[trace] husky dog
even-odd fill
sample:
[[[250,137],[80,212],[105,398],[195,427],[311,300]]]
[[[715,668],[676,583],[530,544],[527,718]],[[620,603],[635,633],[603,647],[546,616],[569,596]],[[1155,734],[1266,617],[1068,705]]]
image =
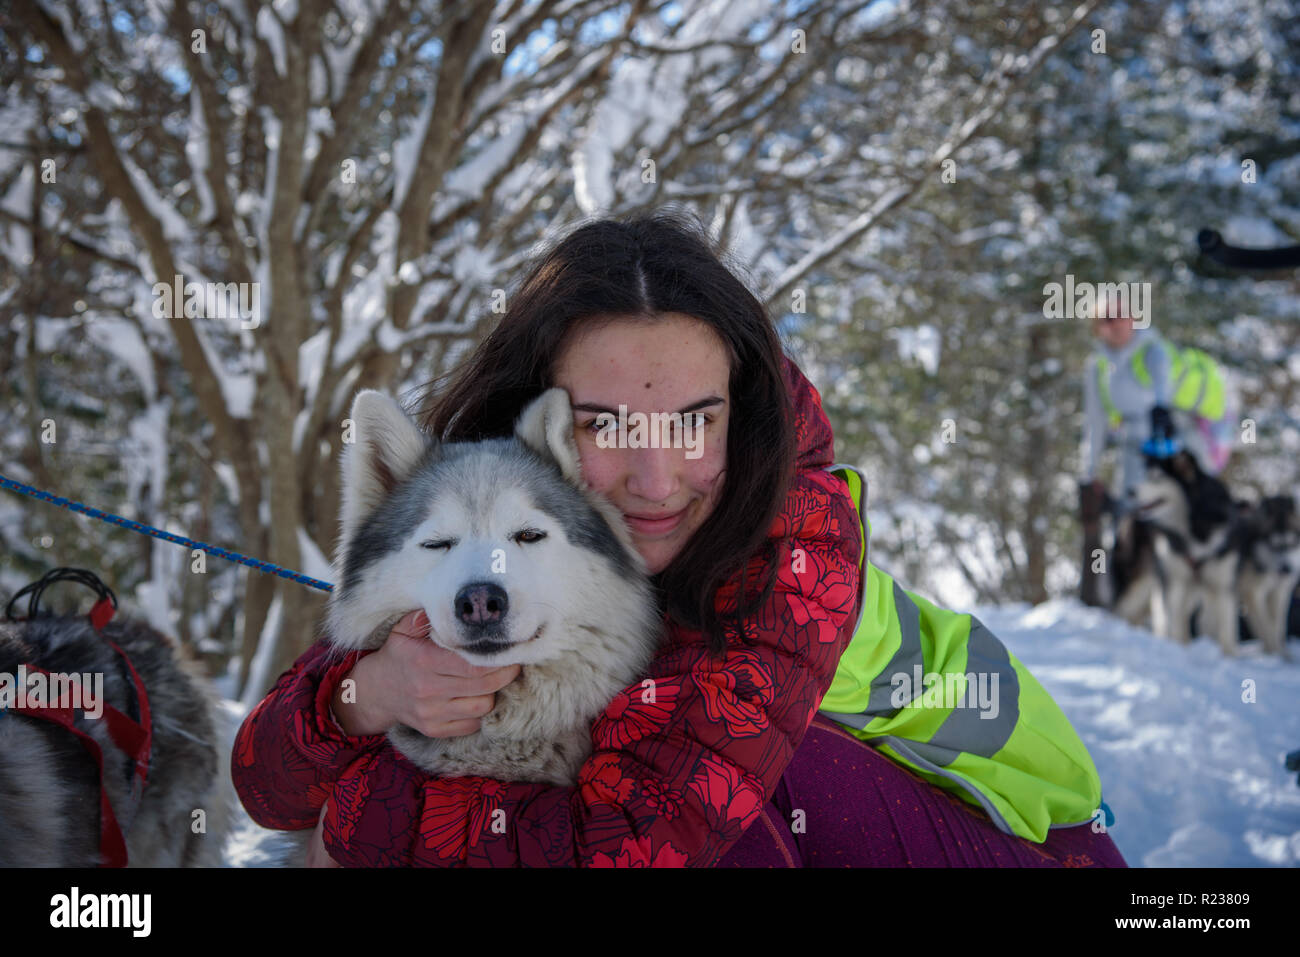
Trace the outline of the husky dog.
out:
[[[1145,627],[1150,613],[1158,577],[1151,528],[1145,521],[1135,521],[1130,512],[1117,518],[1111,555],[1111,574],[1103,578],[1101,591],[1112,611],[1135,626]]]
[[[1167,459],[1148,458],[1146,471],[1137,488],[1134,518],[1146,523],[1150,533],[1155,580],[1135,581],[1120,602],[1120,607],[1132,611],[1134,589],[1149,589],[1153,599],[1151,605],[1152,631],[1182,643],[1190,642],[1192,617],[1199,607],[1204,612],[1201,620],[1228,656],[1236,653],[1238,646],[1237,574],[1246,530],[1225,484],[1202,471],[1193,455],[1182,451]]]
[[[513,438],[442,444],[425,435],[391,398],[369,389],[356,395],[351,412],[356,441],[346,446],[342,463],[341,529],[327,614],[329,639],[337,650],[380,647],[399,618],[413,609],[423,609],[430,623],[430,640],[480,666],[523,665],[519,677],[497,693],[494,709],[482,718],[480,731],[462,736],[433,740],[402,724],[389,730],[389,739],[409,760],[431,773],[446,776],[481,775],[507,780],[572,785],[590,750],[590,725],[618,692],[642,676],[660,639],[661,625],[646,570],[618,509],[583,483],[568,395],[557,387],[542,394],[521,413]]]
[[[185,672],[166,637],[143,623],[116,617],[98,634],[85,616],[39,616],[26,622],[0,622],[0,677],[7,679],[6,699],[12,704],[19,675],[31,680],[33,664],[57,676],[93,675],[88,693],[103,695],[84,710],[94,713],[107,703],[126,715],[135,715],[134,688],[123,660],[104,640],[107,636],[125,652],[145,687],[152,723],[152,742],[146,783],[136,796],[132,790],[134,761],[112,742],[102,719],[93,713],[77,716],[77,726],[94,737],[103,755],[103,788],[125,840],[130,867],[219,866],[226,828],[229,787],[223,781],[218,752],[214,705],[203,682]],[[100,867],[101,781],[96,762],[79,738],[59,725],[12,710],[0,711],[0,867]],[[23,689],[24,701],[34,703]],[[205,824],[196,834],[197,820]]]
[[[1250,632],[1261,641],[1267,651],[1290,661],[1290,655],[1286,648],[1288,619],[1292,596],[1300,579],[1300,516],[1292,495],[1279,495],[1266,498],[1250,510],[1247,521],[1248,535],[1238,580],[1239,595]]]

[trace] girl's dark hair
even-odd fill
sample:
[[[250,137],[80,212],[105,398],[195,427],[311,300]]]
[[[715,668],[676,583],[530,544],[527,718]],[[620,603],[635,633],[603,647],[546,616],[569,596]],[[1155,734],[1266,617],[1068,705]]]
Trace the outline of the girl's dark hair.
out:
[[[465,361],[441,378],[451,380],[441,389],[438,378],[426,385],[418,419],[427,433],[449,441],[508,436],[525,404],[553,385],[552,371],[572,332],[592,317],[654,320],[665,313],[682,313],[708,324],[726,345],[730,360],[730,411],[723,490],[713,511],[669,566],[654,577],[661,605],[683,627],[704,632],[715,655],[725,648],[727,625],[732,629],[770,596],[780,555],[766,536],[778,515],[792,479],[796,451],[793,420],[780,343],[765,308],[721,260],[700,221],[669,207],[617,219],[602,219],[581,224],[542,253],[512,296],[499,323]],[[721,616],[715,609],[716,590],[740,572],[738,592]],[[761,556],[766,571],[751,582],[751,560]]]

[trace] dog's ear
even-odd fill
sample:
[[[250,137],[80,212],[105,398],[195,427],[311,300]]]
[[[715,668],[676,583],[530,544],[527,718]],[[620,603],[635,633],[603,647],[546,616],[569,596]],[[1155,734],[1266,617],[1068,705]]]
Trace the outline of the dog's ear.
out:
[[[577,446],[573,433],[573,415],[567,391],[559,387],[548,389],[526,406],[516,422],[515,435],[527,446],[542,456],[555,462],[566,479],[580,487],[584,485]]]
[[[340,516],[342,532],[340,543],[346,542],[359,524],[395,487],[412,473],[415,467],[436,444],[421,431],[392,398],[376,390],[362,390],[354,398],[348,422],[345,426],[345,446],[342,458],[342,501]]]

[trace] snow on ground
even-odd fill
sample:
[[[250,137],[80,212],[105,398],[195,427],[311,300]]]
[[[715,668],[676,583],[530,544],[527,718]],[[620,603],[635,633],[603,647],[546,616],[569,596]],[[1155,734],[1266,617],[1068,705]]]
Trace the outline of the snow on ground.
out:
[[[1103,783],[1103,799],[1116,816],[1110,834],[1132,867],[1300,866],[1300,791],[1296,773],[1283,769],[1284,754],[1300,748],[1300,662],[1281,663],[1250,642],[1235,659],[1226,658],[1211,639],[1202,637],[1183,648],[1071,599],[1036,605],[976,607],[970,610],[1025,664],[1065,712],[1090,751]],[[225,859],[229,866],[274,866],[283,850],[272,832],[256,826],[240,809]],[[226,754],[245,711],[239,704],[226,700]],[[1291,654],[1300,659],[1300,643],[1291,641]]]
[[[1202,636],[1183,648],[1076,601],[1056,601],[1033,607],[1025,605],[973,609],[973,613],[1027,666],[1067,715],[1089,749],[1101,777],[1104,801],[1116,815],[1109,832],[1131,867],[1300,865],[1300,791],[1296,773],[1283,769],[1284,754],[1300,748],[1300,663],[1285,663],[1262,653],[1256,642],[1247,643],[1237,658],[1226,658],[1212,639]],[[1293,658],[1300,649],[1292,640]]]
[[[262,867],[281,866],[284,859],[278,855],[285,853],[285,846],[279,841],[278,832],[262,828],[250,819],[232,790],[228,798],[231,808],[231,825],[225,848],[224,861],[228,867]],[[220,715],[221,752],[228,764],[223,770],[229,787],[228,757],[233,751],[234,737],[247,712],[239,702],[223,697]]]

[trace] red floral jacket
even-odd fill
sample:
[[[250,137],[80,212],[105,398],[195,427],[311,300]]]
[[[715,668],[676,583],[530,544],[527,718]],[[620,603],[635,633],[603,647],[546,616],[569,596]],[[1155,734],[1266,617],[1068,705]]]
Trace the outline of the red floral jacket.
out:
[[[334,722],[329,709],[335,689],[365,651],[337,658],[319,641],[293,665],[241,725],[232,755],[233,782],[249,815],[262,826],[279,829],[314,828],[325,800],[324,842],[333,859],[345,866],[709,866],[716,863],[760,814],[806,733],[852,634],[860,597],[858,514],[845,482],[823,470],[832,463],[832,433],[818,393],[789,358],[785,368],[796,413],[798,449],[796,478],[770,536],[787,538],[796,560],[783,560],[770,601],[743,623],[746,641],[731,639],[723,659],[710,659],[704,634],[672,625],[646,676],[654,680],[653,701],[639,682],[620,693],[592,725],[593,750],[572,788],[471,777],[433,778],[402,757],[382,735],[349,738]]]

